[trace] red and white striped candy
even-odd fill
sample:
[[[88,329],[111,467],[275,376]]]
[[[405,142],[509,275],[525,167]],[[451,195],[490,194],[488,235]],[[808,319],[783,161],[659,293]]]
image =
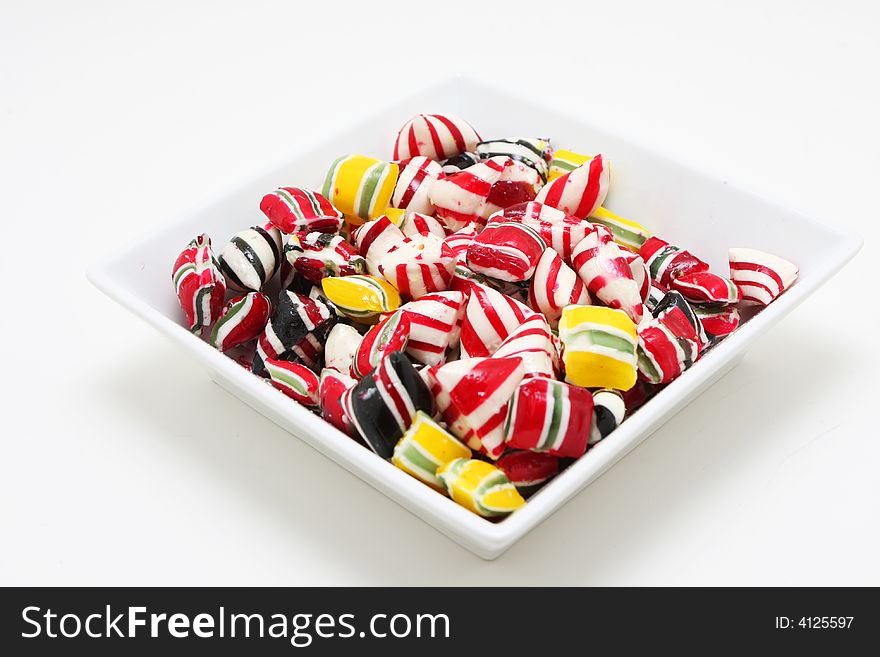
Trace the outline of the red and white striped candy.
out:
[[[731,278],[741,291],[743,301],[766,306],[774,300],[794,282],[798,275],[798,269],[796,265],[778,256],[754,249],[746,248],[730,248],[729,259]]]
[[[211,240],[205,233],[191,240],[175,261],[172,273],[172,278],[180,304],[184,312],[189,330],[195,332],[212,325],[220,315],[226,291],[226,283],[211,249]]]
[[[556,250],[567,264],[571,264],[571,258],[574,248],[586,235],[592,228],[592,224],[588,221],[580,219],[555,208],[536,202],[530,202],[511,206],[501,213],[491,216],[488,223],[507,221],[519,222],[529,226],[536,230],[548,246]]]
[[[483,357],[492,355],[506,338],[526,319],[536,313],[521,303],[487,286],[472,282],[470,286],[470,295],[466,308],[461,331],[461,358]]]
[[[478,234],[475,226],[471,224],[447,236],[444,240],[451,249],[456,257],[456,263],[466,265],[467,261],[467,253],[471,243]]]
[[[365,262],[356,249],[342,235],[334,235],[318,232],[312,232],[304,235],[292,236],[285,248],[286,259],[301,276],[312,283],[320,284],[321,280],[328,276],[345,276],[365,273]]]
[[[563,457],[576,458],[584,454],[587,448],[593,411],[593,396],[588,390],[556,380],[544,378],[532,378],[522,382],[513,396],[505,430],[508,447],[545,452]]]
[[[339,430],[352,436],[352,428],[344,410],[344,403],[345,397],[358,382],[347,374],[333,369],[325,368],[321,373],[319,385],[319,397],[322,417]]]
[[[604,201],[610,185],[610,173],[609,162],[599,153],[582,165],[555,179],[542,188],[535,200],[539,202],[561,210],[578,218],[586,220]]]
[[[522,379],[524,371],[521,358],[474,358],[455,361],[442,366],[431,368],[428,373],[437,407],[452,433],[468,444],[471,449],[477,450],[493,459],[500,457],[504,450],[504,426],[510,400]]]
[[[651,319],[638,326],[638,367],[640,375],[651,384],[667,384],[676,378],[698,358],[699,348],[695,341],[677,335],[669,325],[658,319]]]
[[[666,287],[670,287],[673,280],[682,276],[696,272],[709,270],[709,265],[686,250],[671,244],[656,236],[652,236],[644,242],[640,248],[639,253],[648,267],[652,280]]]
[[[536,376],[541,377],[556,378],[557,374],[558,354],[552,340],[552,336],[548,322],[542,315],[535,314],[528,318],[505,339],[493,355],[493,358],[518,357],[523,361],[525,378]]]
[[[467,265],[473,271],[497,279],[510,282],[520,282],[530,279],[540,258],[546,247],[544,241],[533,228],[521,223],[505,222],[490,224],[472,240],[467,253]]]
[[[740,314],[735,306],[730,306],[723,308],[710,308],[695,306],[694,313],[702,325],[709,338],[715,340],[725,337],[731,333],[738,327],[740,320]]]
[[[728,305],[737,303],[741,298],[741,292],[735,283],[729,279],[709,271],[703,271],[684,275],[675,279],[671,283],[671,287],[679,292],[689,301],[696,303],[704,303]]]
[[[442,239],[446,239],[446,233],[441,223],[435,218],[429,215],[416,212],[409,212],[404,217],[400,224],[400,228],[405,236],[411,236],[417,234],[432,234]]]
[[[264,196],[260,204],[260,208],[274,226],[284,233],[307,232],[315,231],[326,233],[337,233],[343,222],[343,214],[335,208],[330,201],[319,193],[295,187],[284,187]]]
[[[461,330],[461,322],[464,315],[466,295],[458,291],[445,291],[426,295],[417,300],[403,305],[398,312],[407,316],[410,323],[410,333],[406,348],[407,354],[417,361],[432,366],[445,362],[447,350],[457,346]]]
[[[536,267],[529,289],[529,307],[543,314],[553,329],[557,327],[563,308],[568,305],[591,305],[591,298],[584,283],[573,270],[564,263],[561,256],[553,248],[548,248],[543,253]]]
[[[472,223],[482,224],[481,217],[493,185],[498,181],[504,171],[512,162],[508,157],[498,156],[474,165],[435,182],[431,187],[430,198],[436,209],[436,214],[448,231],[455,232]]]
[[[413,299],[417,299],[429,293],[447,290],[452,282],[455,266],[455,255],[446,243],[434,234],[416,234],[403,240],[400,244],[392,248],[382,259],[379,265],[380,272],[400,293]]]
[[[366,260],[368,272],[373,276],[378,277],[382,276],[379,265],[390,250],[404,241],[405,237],[403,233],[387,216],[383,216],[376,220],[367,222],[358,228],[354,234],[354,242],[360,254]]]
[[[554,455],[544,452],[522,451],[509,451],[495,463],[523,495],[527,495],[559,473],[559,459]]]
[[[575,270],[587,286],[591,294],[609,307],[622,310],[637,324],[641,321],[643,313],[643,305],[640,288],[634,279],[632,270],[626,259],[626,252],[614,242],[612,233],[602,225],[594,225],[593,229],[575,248],[572,259]]]
[[[218,350],[225,351],[241,344],[257,339],[263,331],[272,312],[272,306],[268,297],[264,294],[257,292],[252,292],[233,298],[224,308],[223,313],[214,326],[211,333],[211,342]]]
[[[394,149],[393,160],[401,160],[417,156],[425,156],[434,160],[443,160],[468,151],[474,151],[481,140],[478,134],[466,121],[453,115],[431,114],[417,114],[404,125],[397,136]]]
[[[317,375],[310,369],[304,365],[289,361],[270,358],[263,362],[269,376],[271,384],[290,398],[306,406],[317,406],[319,402],[319,380]]]
[[[359,379],[371,372],[385,355],[395,351],[403,351],[407,344],[411,331],[410,316],[397,311],[387,316],[378,323],[370,328],[361,341],[351,365],[351,376]]]
[[[506,167],[498,181],[493,185],[481,216],[484,220],[494,213],[515,205],[532,201],[543,184],[536,170],[522,162],[514,160]]]
[[[442,166],[437,162],[427,157],[417,156],[398,162],[400,169],[396,185],[391,201],[391,207],[404,209],[408,212],[416,212],[431,215],[434,211],[429,196],[430,189],[434,182],[443,176]]]
[[[629,265],[635,282],[639,288],[641,298],[644,303],[647,299],[650,292],[651,284],[651,280],[650,273],[645,262],[640,255],[626,249],[621,249],[621,252]]]

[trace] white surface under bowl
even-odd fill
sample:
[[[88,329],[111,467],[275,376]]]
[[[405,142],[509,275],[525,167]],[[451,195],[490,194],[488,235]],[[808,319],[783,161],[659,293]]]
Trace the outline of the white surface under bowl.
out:
[[[308,151],[292,154],[289,163],[252,181],[194,213],[187,214],[90,269],[89,278],[100,289],[178,343],[205,367],[212,379],[235,396],[367,482],[463,546],[485,559],[494,559],[640,443],[737,363],[751,343],[826,281],[861,248],[861,238],[733,186],[724,179],[701,172],[607,132],[585,120],[469,79],[453,79],[406,99]],[[655,397],[603,441],[533,496],[526,505],[502,521],[493,523],[476,516],[380,458],[265,383],[185,329],[169,275],[174,258],[193,236],[207,231],[218,248],[235,233],[264,219],[258,207],[262,195],[283,184],[319,188],[327,166],[340,154],[357,152],[390,160],[395,134],[407,118],[419,112],[451,112],[467,118],[484,137],[549,136],[556,147],[583,152],[602,152],[612,163],[614,178],[606,206],[617,213],[638,220],[659,236],[687,247],[721,273],[727,272],[726,255],[729,246],[749,246],[777,254],[798,264],[801,276],[792,288],[750,320]]]

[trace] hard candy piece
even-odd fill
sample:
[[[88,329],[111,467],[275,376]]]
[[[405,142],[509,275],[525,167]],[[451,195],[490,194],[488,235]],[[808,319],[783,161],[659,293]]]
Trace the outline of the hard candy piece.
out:
[[[623,420],[626,413],[626,405],[622,394],[616,390],[605,388],[593,391],[593,412],[590,430],[589,445],[593,445],[607,437]]]
[[[369,274],[375,277],[381,277],[380,264],[391,249],[403,242],[405,235],[398,226],[393,223],[386,214],[374,221],[369,222],[358,228],[353,235],[355,245],[360,253],[365,259]]]
[[[344,409],[346,398],[357,382],[347,374],[330,368],[325,368],[321,373],[319,385],[319,395],[322,418],[344,433],[352,435],[353,429]]]
[[[172,273],[172,279],[180,305],[184,312],[187,326],[193,332],[198,332],[204,327],[210,327],[220,316],[226,291],[226,283],[211,249],[211,240],[205,233],[191,240],[175,261]]]
[[[471,224],[447,236],[444,240],[453,252],[456,257],[457,263],[466,266],[467,260],[467,253],[471,243],[478,234],[474,225]]]
[[[650,383],[655,384],[669,383],[676,378],[695,361],[700,351],[696,342],[678,335],[665,323],[657,319],[651,319],[644,322],[638,327],[639,341],[637,353],[639,373]]]
[[[403,209],[407,212],[413,212],[431,215],[434,210],[429,197],[430,188],[436,180],[443,176],[442,166],[434,160],[423,156],[417,156],[399,162],[400,171],[391,202],[392,207]]]
[[[317,369],[319,360],[327,334],[335,322],[335,317],[326,304],[301,294],[285,290],[280,293],[274,314],[259,337],[253,365],[253,372],[261,376],[265,375],[265,364],[266,359],[299,358],[310,368]]]
[[[526,503],[515,487],[501,470],[490,463],[472,459],[458,458],[446,464],[439,469],[437,475],[444,484],[451,498],[459,504],[480,516],[487,517],[495,517],[509,514]]]
[[[381,360],[375,369],[360,380],[347,396],[345,411],[355,429],[369,447],[382,458],[391,458],[395,445],[412,422],[418,410],[431,415],[433,410],[432,396],[426,385],[406,356],[400,352],[393,352]]]
[[[574,248],[572,259],[573,267],[588,288],[591,294],[611,308],[623,310],[637,325],[641,319],[644,311],[640,289],[633,276],[633,271],[626,259],[624,251],[613,241],[610,231],[603,226],[594,226],[584,239]]]
[[[741,292],[735,283],[729,279],[708,271],[690,273],[674,279],[671,284],[672,289],[678,291],[689,301],[696,303],[703,303],[723,305],[736,304],[741,298]]]
[[[447,175],[463,170],[481,161],[481,158],[475,153],[469,152],[465,152],[446,159],[441,162],[442,172]]]
[[[378,218],[388,208],[397,180],[399,171],[398,165],[362,155],[347,155],[338,158],[332,163],[325,178],[322,193],[342,212],[349,224],[356,225]]]
[[[351,370],[356,355],[363,339],[360,333],[353,327],[347,324],[338,323],[332,328],[327,336],[324,350],[325,368],[333,369],[348,374]]]
[[[722,308],[699,306],[695,306],[694,311],[710,341],[716,341],[732,333],[738,326],[740,322],[740,315],[736,306],[730,306]]]
[[[410,333],[406,348],[406,353],[418,362],[431,366],[445,362],[447,350],[457,346],[461,329],[460,325],[464,315],[466,297],[461,291],[445,291],[426,295],[415,301],[402,305],[399,311],[410,319]]]
[[[534,138],[525,138],[521,139],[499,139],[479,142],[475,150],[482,160],[498,156],[506,156],[529,167],[537,173],[541,180],[542,184],[547,182],[549,171],[549,163],[552,156],[552,149],[548,139]]]
[[[224,247],[219,256],[220,268],[230,289],[239,292],[258,291],[273,277],[281,262],[282,240],[280,231],[272,225],[267,228],[256,226],[240,232]]]
[[[316,231],[326,233],[337,233],[343,223],[343,215],[330,201],[321,194],[297,187],[283,187],[264,196],[260,204],[260,208],[272,224],[285,234]]]
[[[474,449],[496,460],[504,452],[504,423],[507,416],[509,402],[525,372],[520,358],[466,358],[429,369],[428,375],[437,406],[451,432]]]
[[[492,356],[505,338],[527,318],[536,313],[525,305],[493,289],[478,283],[470,283],[470,296],[467,303],[461,331],[461,349],[463,358]]]
[[[517,451],[509,451],[496,462],[496,466],[501,469],[522,495],[527,498],[559,472],[559,461],[558,457],[547,452]]]
[[[440,237],[432,234],[417,234],[406,238],[399,244],[391,249],[381,260],[379,269],[383,276],[403,295],[413,299],[417,299],[429,293],[444,291],[449,288],[453,277],[455,265],[455,255]]]
[[[471,241],[467,254],[467,264],[470,270],[497,279],[510,282],[526,281],[530,279],[540,258],[546,247],[545,242],[534,229],[522,223],[502,222],[489,225]]]
[[[535,229],[548,246],[557,251],[566,263],[570,263],[574,248],[592,229],[592,223],[579,219],[554,208],[535,202],[530,202],[512,206],[489,218],[489,224],[504,221],[520,222]]]
[[[694,309],[678,291],[670,290],[660,301],[652,312],[653,316],[664,324],[677,336],[694,342],[697,346],[698,355],[707,346],[709,342],[702,325],[695,313]]]
[[[610,185],[610,170],[607,160],[600,154],[591,158],[588,162],[557,178],[543,187],[536,197],[536,201],[561,210],[580,219],[587,219],[604,201]]]
[[[766,306],[792,285],[798,275],[798,269],[796,265],[778,256],[751,248],[730,248],[729,253],[729,262],[731,278],[741,292],[743,301]]]
[[[480,216],[482,222],[495,213],[514,205],[533,201],[543,184],[542,180],[535,170],[523,163],[511,161],[502,173],[499,179],[492,187]]]
[[[457,173],[450,174],[446,178],[436,181],[431,187],[430,198],[436,209],[436,214],[448,231],[455,232],[472,223],[481,223],[481,217],[493,185],[499,180],[505,168],[511,164],[511,159],[504,157],[497,157],[474,165]]]
[[[441,223],[435,217],[415,212],[408,212],[400,223],[400,228],[405,236],[412,236],[418,234],[432,234],[442,239],[446,239],[446,233]]]
[[[303,278],[318,285],[322,279],[329,276],[345,276],[365,273],[367,268],[365,259],[359,254],[357,249],[341,236],[318,232],[311,232],[294,240],[290,240],[284,249],[286,258]]]
[[[267,296],[258,292],[251,292],[245,295],[233,298],[225,307],[222,314],[214,326],[211,333],[211,342],[217,349],[224,351],[258,338],[264,329],[272,312],[271,302]]]
[[[591,301],[589,293],[585,285],[575,272],[564,263],[559,253],[547,247],[539,260],[532,278],[529,291],[529,305],[532,309],[542,313],[549,323],[551,328],[556,328],[564,307],[570,305],[590,305]]]
[[[593,306],[570,306],[563,309],[559,325],[559,336],[563,344],[563,357],[567,382],[586,388],[605,387],[628,391],[636,382],[636,351],[638,336],[635,323],[623,312],[615,309]]]
[[[269,358],[264,364],[272,385],[292,399],[306,406],[319,406],[319,378],[312,370],[301,364],[288,361]]]
[[[645,300],[645,307],[649,312],[653,313],[657,306],[669,290],[661,284],[651,280],[647,298]]]
[[[400,306],[400,297],[396,289],[386,281],[367,275],[353,275],[351,276],[326,278],[322,280],[322,288],[324,293],[342,314],[352,319],[366,323],[373,323],[380,313],[392,312]]]
[[[639,290],[640,297],[644,303],[649,297],[651,286],[651,277],[646,264],[640,255],[637,253],[622,249],[623,257],[629,265],[635,282]]]
[[[521,325],[515,328],[494,353],[494,358],[517,357],[522,360],[524,368],[524,378],[537,376],[538,377],[556,378],[558,372],[559,356],[553,341],[548,322],[542,315],[534,314],[523,321]]]
[[[411,329],[409,315],[402,314],[399,310],[387,316],[368,330],[361,341],[351,365],[351,375],[355,378],[360,379],[374,369],[383,358],[392,352],[405,350]]]
[[[637,253],[647,239],[651,236],[649,231],[644,227],[636,222],[623,218],[600,206],[590,216],[591,222],[603,225],[611,231],[615,240],[618,244]]]
[[[550,453],[563,457],[577,458],[586,451],[593,411],[593,396],[589,391],[560,381],[544,378],[531,378],[522,382],[513,396],[505,429],[506,442],[509,447]]]
[[[570,172],[591,160],[593,155],[583,155],[569,150],[561,149],[555,151],[550,162],[548,181],[554,180]]]
[[[687,251],[669,243],[657,237],[653,236],[646,240],[638,251],[648,266],[652,280],[658,282],[668,288],[674,279],[691,273],[709,270],[709,265]]]
[[[418,114],[404,124],[397,136],[393,156],[396,161],[417,156],[424,156],[434,160],[443,160],[475,149],[481,138],[469,123],[454,115],[434,114]]]
[[[392,458],[392,463],[404,471],[422,481],[445,492],[445,487],[437,475],[437,470],[447,463],[457,458],[469,458],[473,455],[470,449],[423,412],[418,411],[412,423],[395,447]]]

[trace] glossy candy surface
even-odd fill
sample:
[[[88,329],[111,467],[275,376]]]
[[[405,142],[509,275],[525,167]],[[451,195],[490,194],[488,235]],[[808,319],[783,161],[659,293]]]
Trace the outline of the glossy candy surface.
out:
[[[593,396],[589,391],[560,381],[546,378],[532,378],[522,382],[513,396],[505,429],[507,445],[512,448],[548,452],[557,456],[577,458],[586,451],[593,411]]]
[[[438,477],[442,481],[453,500],[475,513],[485,517],[492,517],[506,515],[522,506],[525,501],[503,471],[487,462],[470,459],[458,458],[444,465],[438,472]]]
[[[534,273],[536,265],[546,247],[545,242],[534,229],[522,223],[504,222],[490,224],[471,241],[467,253],[467,265],[473,271],[502,281],[517,282],[529,280]]]
[[[438,469],[457,458],[471,458],[472,454],[470,449],[442,427],[424,412],[418,411],[410,426],[395,447],[392,458],[392,463],[406,472],[432,486],[445,491],[445,487],[437,475]]]
[[[366,262],[357,249],[341,236],[318,232],[312,232],[289,242],[285,247],[285,256],[297,273],[310,282],[317,284],[324,278],[330,276],[346,276],[354,274],[362,274],[366,272]]]
[[[226,288],[226,283],[211,249],[211,240],[205,233],[192,240],[177,258],[173,266],[172,279],[179,302],[185,314],[187,326],[191,331],[196,332],[213,324],[221,314]]]
[[[635,325],[627,315],[619,310],[595,306],[569,306],[563,310],[559,325],[559,336],[564,346],[564,362],[567,382],[586,388],[605,387],[628,391],[636,382],[636,351],[638,336]]]
[[[272,278],[280,266],[282,249],[281,231],[271,225],[265,228],[257,226],[241,231],[224,247],[219,257],[219,264],[229,289],[240,292],[261,290]]]
[[[396,185],[399,172],[398,165],[362,155],[347,155],[338,158],[331,164],[324,181],[322,193],[337,208],[341,211],[350,224],[355,225],[377,218],[385,211],[389,204]]]
[[[729,253],[730,276],[741,292],[743,301],[765,306],[772,302],[794,282],[798,275],[798,269],[796,265],[778,256],[755,249],[741,248],[730,248]]]
[[[222,314],[214,326],[211,333],[211,342],[217,349],[224,351],[258,338],[266,326],[272,311],[272,306],[268,296],[258,292],[251,292],[245,295],[233,298],[225,307]]]
[[[418,114],[404,124],[398,134],[394,147],[393,159],[399,160],[417,156],[425,156],[434,160],[443,160],[475,149],[481,138],[468,122],[454,115],[442,114]]]
[[[544,315],[552,328],[556,328],[564,307],[570,305],[590,305],[591,301],[589,293],[584,283],[571,268],[566,265],[559,254],[548,247],[539,260],[530,284],[529,293],[529,306]]]
[[[407,212],[415,212],[429,215],[433,214],[433,207],[429,196],[431,187],[435,181],[443,175],[442,166],[436,161],[423,156],[417,156],[399,162],[399,173],[396,185],[390,203],[392,207],[403,209]]]
[[[329,200],[319,193],[296,187],[283,187],[264,196],[260,204],[260,208],[272,224],[285,234],[314,231],[328,233],[337,233],[343,222],[343,215]]]
[[[601,155],[596,155],[587,162],[555,179],[542,188],[535,200],[581,219],[586,219],[603,203],[610,187],[610,171],[607,160]]]
[[[396,289],[386,281],[369,275],[354,275],[350,276],[326,278],[322,280],[322,288],[324,293],[341,313],[352,319],[368,323],[374,323],[379,314],[396,310],[400,304],[400,297]]]
[[[430,293],[448,290],[452,282],[456,260],[455,255],[449,246],[438,236],[429,233],[412,235],[390,249],[379,264],[380,273],[404,296],[413,299],[418,299]]]

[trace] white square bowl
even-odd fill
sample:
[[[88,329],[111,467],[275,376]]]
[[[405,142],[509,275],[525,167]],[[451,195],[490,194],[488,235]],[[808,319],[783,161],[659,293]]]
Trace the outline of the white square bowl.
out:
[[[455,78],[417,94],[348,129],[309,151],[291,155],[289,163],[186,216],[89,269],[89,279],[100,289],[178,343],[205,367],[212,379],[247,404],[367,482],[458,543],[485,559],[494,559],[615,463],[734,366],[751,343],[828,279],[861,248],[861,238],[733,186],[723,179],[708,175],[618,137],[584,120],[474,80]],[[380,458],[294,402],[185,329],[170,279],[171,266],[178,253],[193,236],[207,231],[218,246],[236,232],[261,220],[258,205],[262,195],[284,184],[319,187],[326,169],[338,154],[357,152],[389,159],[396,132],[408,117],[420,112],[451,112],[467,118],[485,137],[550,136],[556,146],[584,152],[603,152],[613,164],[613,184],[606,205],[623,216],[633,217],[664,238],[687,247],[723,274],[727,269],[727,248],[745,245],[778,254],[798,264],[801,273],[796,284],[771,305],[757,314],[644,406],[603,441],[533,496],[524,507],[500,522],[489,522],[464,509]]]

